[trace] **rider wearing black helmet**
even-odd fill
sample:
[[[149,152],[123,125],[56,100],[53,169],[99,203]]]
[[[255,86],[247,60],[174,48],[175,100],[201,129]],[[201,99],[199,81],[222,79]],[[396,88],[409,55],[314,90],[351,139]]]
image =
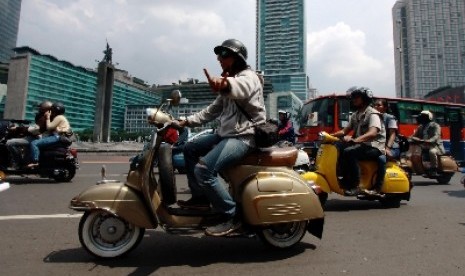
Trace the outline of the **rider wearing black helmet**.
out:
[[[44,117],[45,115],[46,126],[47,132],[43,134],[42,138],[32,141],[30,145],[31,155],[31,162],[28,167],[32,168],[38,165],[39,157],[39,148],[58,143],[60,140],[60,135],[63,135],[71,130],[70,125],[67,119],[64,115],[65,109],[63,103],[55,103],[51,106],[51,110],[45,112]]]
[[[208,134],[186,143],[184,147],[184,152],[188,182],[192,196],[189,200],[177,202],[180,207],[188,209],[209,209],[211,204],[216,211],[223,214],[224,221],[220,224],[206,229],[206,234],[216,236],[226,235],[240,228],[241,224],[237,216],[236,203],[232,197],[218,179],[218,172],[241,161],[245,155],[255,148],[255,144],[253,123],[249,121],[248,116],[258,124],[265,123],[266,113],[263,98],[263,86],[256,72],[250,69],[246,62],[247,56],[247,49],[241,42],[235,39],[229,39],[213,49],[222,68],[221,77],[210,76],[204,68],[207,79],[212,90],[217,96],[213,103],[199,112],[188,117],[184,120],[176,122],[180,127],[189,126],[198,126],[216,119],[220,121],[219,127],[215,134]]]
[[[24,137],[19,137],[6,140],[6,146],[9,152],[10,160],[10,164],[9,169],[13,170],[17,169],[21,166],[24,161],[21,154],[20,147],[24,147],[30,145],[31,142],[39,137],[39,135],[46,131],[46,121],[44,116],[45,112],[50,110],[52,106],[52,102],[45,100],[36,104],[37,112],[35,118],[35,125],[31,125],[26,129]],[[11,131],[17,127],[15,125],[10,128]]]
[[[339,137],[344,136],[343,141],[353,144],[343,150],[342,158],[343,182],[346,195],[355,195],[359,192],[358,188],[360,179],[358,160],[376,160],[381,154],[385,154],[385,145],[386,135],[380,112],[370,106],[373,96],[371,90],[365,87],[352,87],[347,92],[350,97],[352,105],[356,110],[350,118],[348,126],[332,134]],[[374,194],[380,192],[381,187],[375,187],[376,190],[368,192]],[[350,131],[354,131],[353,136],[347,135]]]

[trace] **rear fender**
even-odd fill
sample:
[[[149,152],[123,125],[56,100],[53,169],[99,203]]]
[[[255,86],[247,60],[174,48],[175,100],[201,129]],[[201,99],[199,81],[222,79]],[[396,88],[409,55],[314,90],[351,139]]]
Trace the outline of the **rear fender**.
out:
[[[157,223],[156,218],[150,215],[142,197],[134,190],[121,182],[115,182],[92,186],[82,192],[71,200],[70,208],[79,211],[89,211],[93,209],[102,209],[112,213],[139,227],[148,228],[156,228],[158,223]]]

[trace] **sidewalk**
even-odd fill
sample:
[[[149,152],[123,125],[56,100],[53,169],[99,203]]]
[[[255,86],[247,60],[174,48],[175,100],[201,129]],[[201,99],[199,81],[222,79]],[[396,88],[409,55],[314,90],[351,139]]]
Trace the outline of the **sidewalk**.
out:
[[[132,142],[119,142],[103,143],[81,142],[74,142],[70,147],[77,149],[79,154],[86,153],[110,154],[127,155],[132,155],[139,152],[143,149],[144,143]]]

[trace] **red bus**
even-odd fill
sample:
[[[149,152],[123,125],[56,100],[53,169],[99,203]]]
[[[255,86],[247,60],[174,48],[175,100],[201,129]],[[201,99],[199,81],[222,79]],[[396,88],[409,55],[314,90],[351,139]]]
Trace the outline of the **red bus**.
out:
[[[456,160],[464,160],[465,152],[465,133],[464,129],[465,113],[465,105],[461,104],[429,101],[404,98],[392,98],[378,97],[375,99],[387,99],[390,112],[397,118],[399,127],[399,132],[408,137],[412,135],[417,126],[416,117],[422,110],[428,110],[432,112],[434,116],[434,121],[440,124],[442,131],[442,137],[446,151],[450,152]],[[317,140],[319,132],[324,131],[331,133],[341,129],[348,124],[349,117],[352,112],[349,98],[345,95],[326,95],[309,101],[304,104],[298,115],[299,132],[298,143],[311,148],[316,148],[315,141]]]

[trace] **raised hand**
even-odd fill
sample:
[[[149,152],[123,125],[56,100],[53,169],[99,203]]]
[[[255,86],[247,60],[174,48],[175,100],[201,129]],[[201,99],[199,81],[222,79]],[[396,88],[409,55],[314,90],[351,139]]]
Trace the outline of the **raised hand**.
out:
[[[218,92],[225,89],[229,87],[229,84],[227,79],[229,75],[228,73],[224,74],[224,76],[222,77],[211,77],[207,70],[208,69],[203,69],[206,76],[209,84],[213,92]]]

